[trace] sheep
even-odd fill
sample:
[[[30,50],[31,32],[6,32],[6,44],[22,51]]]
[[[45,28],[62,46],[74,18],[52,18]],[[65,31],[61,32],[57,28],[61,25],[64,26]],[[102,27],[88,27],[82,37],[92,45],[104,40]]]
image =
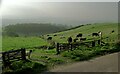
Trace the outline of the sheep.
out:
[[[52,40],[52,37],[48,37],[47,40]]]
[[[58,36],[56,34],[53,36]]]
[[[80,38],[80,41],[82,41],[86,40],[86,38]]]
[[[28,50],[30,51],[26,51],[26,57],[27,55],[30,60],[30,56],[32,52],[32,50]]]
[[[68,43],[71,43],[72,41],[72,37],[69,37],[68,39]]]
[[[75,42],[79,39],[77,38],[73,39],[73,41]]]
[[[82,34],[80,33],[75,37],[82,37]]]
[[[99,36],[99,34],[97,33],[92,33],[92,36]]]
[[[116,31],[112,30],[111,33],[114,33]]]

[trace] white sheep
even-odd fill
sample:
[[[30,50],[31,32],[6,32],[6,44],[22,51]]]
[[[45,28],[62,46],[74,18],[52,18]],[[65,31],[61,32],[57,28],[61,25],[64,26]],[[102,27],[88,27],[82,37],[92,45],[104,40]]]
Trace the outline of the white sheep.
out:
[[[26,57],[27,55],[30,60],[30,56],[32,52],[32,50],[28,50],[30,51],[26,51]]]

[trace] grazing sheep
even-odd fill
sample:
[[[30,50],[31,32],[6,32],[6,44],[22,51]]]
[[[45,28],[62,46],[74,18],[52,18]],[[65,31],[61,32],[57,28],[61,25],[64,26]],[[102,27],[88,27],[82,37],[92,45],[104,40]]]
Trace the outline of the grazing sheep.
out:
[[[92,33],[92,36],[99,36],[99,34],[97,33]]]
[[[69,37],[68,39],[68,43],[71,43],[72,41],[72,37]]]
[[[72,41],[76,42],[78,39],[79,38],[76,38]]]
[[[28,50],[30,51],[26,51],[26,57],[27,55],[30,60],[30,56],[32,52],[32,50]]]
[[[52,37],[48,37],[47,40],[52,40]]]
[[[58,36],[56,34],[53,36]]]
[[[112,30],[111,33],[114,33],[116,31]]]
[[[82,34],[80,33],[75,37],[82,37]]]
[[[80,41],[82,41],[86,40],[86,38],[80,38]]]

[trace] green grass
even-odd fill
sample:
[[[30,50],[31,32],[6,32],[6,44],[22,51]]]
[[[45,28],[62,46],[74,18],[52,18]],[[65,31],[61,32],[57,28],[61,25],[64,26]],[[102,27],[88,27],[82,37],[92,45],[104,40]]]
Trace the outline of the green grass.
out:
[[[44,40],[38,37],[3,37],[2,40],[2,51],[5,51],[13,49],[26,48],[30,48],[39,46],[48,45],[48,44],[49,43]]]
[[[60,54],[63,55],[61,56],[68,58],[72,60],[79,61],[81,61],[88,60],[95,57],[100,56],[107,54],[114,53],[115,52],[119,52],[120,50],[120,43],[116,44],[111,44],[103,46],[97,46],[89,48],[80,46],[81,47],[79,47],[75,50],[67,52],[68,51],[66,51]]]
[[[0,51],[2,51],[2,36],[0,34]]]
[[[118,27],[117,23],[99,23],[95,24],[89,25],[82,26],[82,27],[70,30],[56,33],[52,34],[49,35],[52,36],[54,41],[62,43],[67,42],[67,38],[70,36],[72,36],[72,38],[76,38],[75,37],[78,33],[82,33],[84,38],[85,37],[88,39],[92,38],[92,36],[87,36],[95,32],[102,31],[103,35],[103,38],[108,37],[109,37],[109,39],[105,39],[102,41],[109,42],[115,42],[118,38],[118,34],[117,36],[118,32]],[[4,51],[13,49],[22,48],[22,47],[24,48],[28,48],[37,46],[48,45],[47,41],[44,40],[38,37],[3,37],[2,40],[2,50]],[[65,37],[64,39],[60,39],[61,35],[64,35]],[[110,34],[113,29],[115,32],[111,34]],[[56,34],[58,35],[54,37],[53,35]],[[44,37],[47,39],[47,38],[46,34]]]
[[[92,33],[95,33],[99,31],[102,31],[103,35],[103,38],[108,37],[109,37],[109,41],[111,42],[113,40],[119,39],[117,38],[118,36],[117,37],[118,31],[118,24],[116,23],[95,23],[97,24],[87,25],[83,26],[78,28],[66,31],[56,33],[52,34],[49,35],[53,37],[53,41],[54,40],[57,42],[63,42],[61,43],[66,42],[67,42],[67,38],[70,36],[72,36],[72,38],[75,38],[76,35],[80,33],[81,33],[84,35],[82,36],[88,38],[86,39],[92,38],[92,36],[88,36],[88,35],[92,35]],[[66,37],[64,39],[60,39],[60,36],[63,35]],[[110,34],[113,29],[115,32],[111,34]],[[52,36],[55,34],[59,36],[54,36],[56,37]],[[45,37],[46,38],[47,38],[46,34]]]
[[[12,49],[25,48],[29,49],[29,48],[33,50],[32,54],[31,55],[31,59],[29,60],[36,62],[46,64],[46,66],[50,68],[55,66],[57,65],[69,63],[76,61],[79,61],[88,60],[94,57],[103,55],[109,53],[117,52],[120,51],[120,45],[118,45],[116,46],[115,42],[117,41],[118,33],[118,25],[115,23],[100,23],[89,25],[82,26],[82,27],[70,30],[56,33],[52,34],[48,34],[53,38],[54,41],[62,43],[67,42],[67,38],[70,36],[72,36],[72,38],[76,38],[74,37],[79,33],[83,33],[83,37],[90,39],[93,37],[88,35],[93,33],[94,32],[102,31],[103,35],[103,38],[108,37],[110,38],[102,40],[109,43],[109,45],[101,46],[97,45],[99,46],[89,48],[84,46],[84,45],[79,46],[76,50],[70,51],[62,51],[60,55],[56,55],[56,50],[55,48],[50,50],[34,48],[35,47],[37,47],[45,45],[49,45],[50,44],[46,41],[38,37],[3,37],[2,42],[2,47],[3,51],[11,50]],[[60,36],[63,35],[66,37],[64,39],[60,39]],[[112,30],[116,31],[113,33],[111,33]],[[45,35],[44,36],[47,40],[47,36]],[[52,36],[55,34],[57,34],[57,36]],[[24,66],[27,67],[28,67],[28,65]],[[39,66],[38,64],[37,68]]]
[[[38,62],[47,63],[45,64],[49,65],[50,68],[54,66],[52,65],[57,65],[69,62],[71,62],[73,61],[68,58],[63,57],[60,55],[56,55],[56,49],[48,50],[46,50],[34,49],[34,51],[31,56],[31,60],[38,61]],[[56,61],[56,62],[55,63],[55,61]]]
[[[10,67],[6,68],[3,67],[3,71],[2,74],[23,74],[21,73],[26,74],[36,74],[40,73],[45,70],[47,70],[47,66],[44,64],[30,61],[25,62],[27,61],[16,61],[12,63]]]

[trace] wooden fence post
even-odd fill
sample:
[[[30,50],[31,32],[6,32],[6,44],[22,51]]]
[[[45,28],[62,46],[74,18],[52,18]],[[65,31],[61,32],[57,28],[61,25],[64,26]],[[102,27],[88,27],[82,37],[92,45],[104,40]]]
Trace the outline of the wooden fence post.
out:
[[[101,45],[101,40],[98,40],[98,45]]]
[[[70,43],[70,49],[72,52],[72,43]]]
[[[6,67],[10,65],[9,57],[9,53],[5,52],[2,53],[2,58],[4,67]],[[6,58],[7,55],[7,60]]]
[[[4,66],[7,67],[8,66],[9,67],[11,63],[14,59],[21,60],[25,60],[26,62],[26,55],[25,48],[22,48],[17,50],[13,50],[7,51],[2,53],[2,61]]]
[[[95,45],[95,41],[92,41],[92,47],[96,46]]]
[[[22,60],[26,60],[26,57],[25,48],[21,48],[21,52]]]
[[[57,48],[56,49],[57,55],[60,54],[59,47],[59,43],[57,43]]]
[[[2,56],[3,65],[6,67],[7,63],[6,65],[5,55],[5,51],[4,53],[3,51]]]

